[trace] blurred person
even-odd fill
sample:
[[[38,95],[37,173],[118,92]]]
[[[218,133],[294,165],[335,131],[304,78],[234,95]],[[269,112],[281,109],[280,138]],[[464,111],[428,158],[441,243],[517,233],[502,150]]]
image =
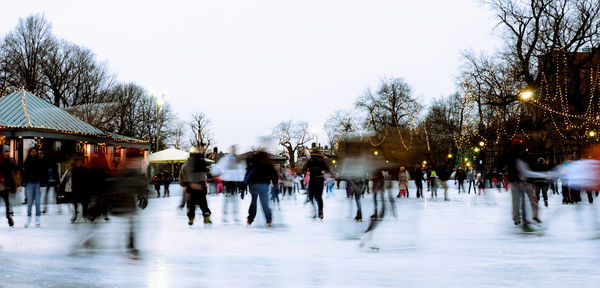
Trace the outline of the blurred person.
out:
[[[248,184],[252,199],[248,210],[247,225],[251,225],[255,219],[257,211],[257,202],[260,197],[261,205],[267,226],[271,227],[272,223],[272,214],[269,205],[269,200],[268,196],[270,183],[277,173],[268,153],[266,152],[264,147],[262,147],[257,151],[253,152],[251,156],[247,160],[247,170],[244,183]]]
[[[397,196],[397,198],[404,197],[409,197],[409,192],[408,188],[409,176],[408,172],[406,171],[404,167],[400,167],[400,170],[398,176],[398,180],[399,192]]]
[[[497,188],[498,192],[500,192],[501,184],[501,180],[500,176],[501,176],[496,168],[494,168],[492,174],[491,173],[492,186],[493,184],[492,189],[493,187]]]
[[[63,196],[62,202],[60,203],[73,203],[74,199],[72,185],[72,174],[73,164],[69,163],[67,166],[67,169],[63,175],[60,179],[58,189],[59,193]]]
[[[422,198],[423,196],[423,172],[420,166],[420,165],[417,164],[415,167],[414,172],[414,179],[416,187],[416,197],[418,198]]]
[[[171,173],[170,173],[167,171],[163,171],[162,176],[161,182],[164,187],[163,196],[163,198],[170,197],[170,192],[169,187],[172,180]]]
[[[216,194],[217,196],[220,192],[221,193],[225,195],[224,187],[223,182],[223,181],[220,177],[216,176],[218,177],[214,177],[215,187]]]
[[[234,144],[231,148],[231,153],[225,155],[217,162],[211,172],[214,175],[218,175],[223,181],[226,195],[223,205],[223,222],[227,222],[228,215],[231,211],[233,221],[238,222],[238,200],[235,196],[236,192],[239,188],[240,184],[243,180],[246,167],[245,162],[240,159],[236,154],[237,147]],[[229,211],[229,206],[231,206],[233,210]]]
[[[279,192],[280,173],[277,166],[274,166],[275,170],[275,174],[273,176],[271,180],[271,200],[279,206],[280,202],[279,196],[280,190]]]
[[[317,151],[313,150],[310,155],[310,159],[306,162],[303,168],[303,172],[308,172],[310,175],[310,179],[308,185],[308,195],[309,203],[310,201],[314,208],[313,198],[317,201],[318,212],[318,218],[323,220],[323,201],[322,197],[325,179],[324,174],[329,172],[330,168],[324,156]]]
[[[468,194],[470,194],[471,187],[473,187],[474,195],[476,192],[476,187],[475,174],[472,168],[471,168],[467,174],[467,180],[469,185],[468,190]]]
[[[526,215],[525,202],[525,196],[528,196],[533,215],[533,220],[541,224],[541,221],[538,217],[538,205],[533,193],[532,185],[526,182],[533,178],[549,178],[545,173],[531,171],[529,167],[533,166],[534,162],[533,157],[526,151],[527,143],[525,139],[517,138],[512,141],[510,150],[500,158],[500,162],[508,167],[508,173],[510,184],[512,200],[512,214],[515,225],[523,224],[522,229],[528,232],[533,230],[529,225]]]
[[[360,241],[360,247],[363,247],[372,237],[374,231],[384,218],[385,217],[386,203],[386,194],[391,206],[392,213],[394,217],[397,217],[393,194],[391,191],[392,187],[390,173],[384,168],[388,167],[379,167],[374,172],[373,183],[374,205],[374,213],[371,217],[371,220]],[[378,166],[386,165],[381,163]],[[371,166],[377,164],[371,163]]]
[[[205,157],[205,144],[201,143],[197,150],[190,153],[190,156],[186,162],[181,168],[179,177],[180,179],[180,183],[184,188],[183,200],[184,200],[187,207],[188,225],[193,225],[195,217],[195,213],[196,205],[199,205],[204,218],[204,224],[212,224],[210,218],[211,212],[208,206],[207,199],[207,184],[209,169]]]
[[[563,198],[562,200],[562,204],[570,204],[574,203],[572,200],[570,193],[570,189],[568,185],[569,183],[568,184],[569,181],[564,173],[562,173],[561,176],[561,191]],[[564,162],[562,167],[567,167],[569,163],[568,162]]]
[[[536,178],[532,181],[534,181],[535,193],[535,197],[538,201],[542,198],[540,198],[540,193],[542,197],[543,197],[545,206],[548,207],[548,187],[549,185],[547,180],[543,178]],[[539,158],[536,164],[533,168],[534,171],[540,172],[544,172],[549,170],[548,166],[543,158]]]
[[[293,189],[295,193],[300,193],[301,189],[301,187],[302,177],[295,172],[294,174],[293,183]],[[303,186],[302,189],[304,189]]]
[[[437,186],[438,188],[437,180],[438,178],[436,170],[433,168],[430,169],[430,174],[429,178],[431,185],[430,183],[431,189],[431,199],[433,199],[435,194],[435,198],[437,198]]]
[[[354,197],[357,209],[357,212],[354,220],[358,222],[362,222],[362,208],[361,201],[362,195],[365,190],[366,183],[364,179],[368,172],[372,168],[366,156],[352,156],[347,156],[341,159],[340,169],[340,178],[346,181],[346,187],[347,195]],[[374,176],[378,178],[378,175]],[[381,184],[379,181],[377,184]]]
[[[62,213],[61,205],[58,202],[58,186],[59,182],[58,165],[53,155],[51,155],[45,159],[46,177],[47,177],[46,181],[44,196],[44,206],[41,214],[46,214],[47,212],[49,200],[49,196],[53,190],[54,196],[54,200],[58,207],[59,213]]]
[[[480,197],[482,190],[484,193],[485,196],[485,182],[481,174],[482,173],[477,173],[477,176],[476,185],[478,188],[478,194]],[[474,193],[475,195],[475,190]]]
[[[157,194],[157,198],[160,198],[160,193],[161,181],[161,177],[160,173],[158,173],[153,176],[154,188]]]
[[[0,196],[4,201],[6,212],[6,216],[9,226],[12,227],[14,226],[14,221],[11,216],[11,203],[9,195],[16,190],[16,184],[13,177],[16,166],[9,157],[10,147],[5,145],[2,149],[2,153],[0,153]]]
[[[294,182],[295,174],[291,169],[286,169],[286,171],[283,176],[284,176],[283,185],[284,183],[284,195],[286,190],[287,190],[288,194],[288,196],[291,196],[293,191]]]
[[[459,167],[456,172],[455,177],[455,181],[459,182],[458,183],[458,192],[460,195],[461,191],[461,187],[464,194],[464,181],[466,180],[467,176],[465,172],[462,168],[463,167]]]
[[[126,157],[124,162],[114,178],[112,189],[108,189],[106,193],[106,199],[110,199],[111,214],[117,217],[124,217],[128,219],[129,227],[129,231],[127,231],[126,244],[127,251],[130,256],[136,258],[139,256],[139,251],[136,247],[135,219],[137,208],[146,209],[148,202],[147,198],[148,190],[147,181],[140,171],[141,163],[143,159],[140,151],[136,149],[128,149],[126,153]]]
[[[23,181],[26,185],[26,189],[28,197],[27,208],[27,219],[24,227],[29,227],[31,222],[32,212],[31,212],[33,204],[35,203],[36,213],[36,218],[35,223],[38,228],[40,225],[41,207],[41,198],[40,187],[44,185],[47,178],[45,166],[43,162],[39,157],[37,148],[33,147],[28,150],[28,155],[23,168]]]
[[[427,166],[425,171],[426,175],[425,177],[427,182],[427,192],[429,192],[430,191],[432,182],[431,181],[431,174],[432,170],[431,166]]]
[[[141,153],[138,149],[127,149],[125,159],[120,163],[120,167],[113,178],[93,178],[96,177],[103,177],[107,175],[92,176],[93,181],[103,179],[104,183],[102,187],[107,188],[103,193],[103,204],[111,207],[110,211],[113,216],[126,218],[128,223],[128,229],[125,233],[126,247],[128,256],[133,259],[137,259],[140,253],[136,246],[135,217],[138,208],[145,209],[148,203],[147,197],[148,191],[147,181],[140,171],[142,158]],[[90,225],[91,231],[83,235],[84,239],[83,244],[84,248],[92,249],[96,247],[95,230],[98,225]],[[95,163],[91,164],[93,171],[103,173],[103,171],[93,169],[102,169],[105,167],[97,159]]]
[[[333,176],[330,174],[326,174],[325,187],[326,185],[326,194],[328,198],[332,196],[333,192],[333,188],[335,184],[335,180]]]
[[[25,188],[23,187],[22,178],[22,171],[20,170],[16,164],[15,159],[9,157],[7,152],[3,152],[6,157],[8,157],[9,161],[8,164],[13,166],[13,180],[15,184],[15,190],[11,193],[9,194],[10,208],[10,213],[11,217],[14,217],[14,207],[16,203],[17,205],[17,195],[22,189],[24,192]],[[5,146],[4,149],[9,149],[11,148]],[[26,194],[25,191],[24,194]]]
[[[71,219],[71,223],[73,223],[77,220],[78,214],[78,207],[80,203],[82,210],[82,216],[85,222],[88,218],[88,206],[90,199],[90,192],[87,186],[89,182],[88,181],[88,171],[85,166],[83,158],[77,158],[73,167],[70,171],[70,175],[71,187],[73,195],[73,215]]]
[[[387,170],[382,168],[380,168],[375,171],[373,180],[374,202],[374,211],[373,215],[371,215],[370,219],[383,219],[384,213],[385,215],[386,198],[390,203],[393,215],[396,217],[395,203],[392,190],[393,188],[391,173]]]
[[[89,181],[88,186],[91,193],[90,204],[88,208],[88,219],[93,222],[98,216],[103,216],[105,221],[109,221],[108,214],[111,202],[107,193],[109,188],[107,179],[112,176],[107,162],[103,155],[96,154],[91,158],[89,172],[87,180]]]
[[[444,199],[445,201],[449,201],[448,194],[448,189],[447,180],[449,180],[452,172],[452,167],[451,169],[450,164],[447,164],[442,166],[442,167],[438,169],[437,174],[438,178],[436,180],[436,184],[440,185],[444,190]]]

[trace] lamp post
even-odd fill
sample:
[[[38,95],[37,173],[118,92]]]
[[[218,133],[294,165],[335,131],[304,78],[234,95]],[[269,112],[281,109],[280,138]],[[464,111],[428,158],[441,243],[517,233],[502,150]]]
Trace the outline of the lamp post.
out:
[[[159,124],[159,112],[160,108],[164,103],[164,98],[165,94],[163,93],[161,98],[157,97],[156,102],[156,119],[155,117],[156,124],[155,122],[156,130],[156,134],[155,141],[156,139],[155,148],[155,152],[159,151],[159,131],[160,133]]]

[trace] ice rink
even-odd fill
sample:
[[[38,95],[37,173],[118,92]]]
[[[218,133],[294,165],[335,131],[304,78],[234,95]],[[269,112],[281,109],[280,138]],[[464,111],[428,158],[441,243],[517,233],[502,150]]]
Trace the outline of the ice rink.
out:
[[[311,204],[303,205],[306,195],[283,196],[279,207],[270,202],[274,213],[273,227],[267,228],[260,209],[254,224],[246,228],[245,219],[250,197],[240,201],[236,221],[223,222],[224,195],[208,195],[213,224],[208,226],[202,225],[199,208],[196,225],[188,226],[184,210],[178,209],[181,191],[178,185],[173,185],[171,198],[151,198],[148,208],[139,213],[137,219],[137,245],[142,257],[136,261],[128,258],[125,249],[125,233],[128,229],[126,220],[111,216],[109,223],[100,218],[94,223],[70,223],[71,213],[65,204],[60,215],[56,205],[50,205],[48,215],[42,215],[40,228],[24,228],[26,205],[18,205],[15,214],[15,228],[9,228],[4,219],[0,227],[0,261],[2,268],[0,287],[599,287],[600,277],[597,266],[600,262],[600,197],[591,206],[583,194],[583,202],[575,205],[561,205],[562,196],[550,194],[549,208],[542,207],[540,215],[544,222],[538,233],[524,233],[511,222],[510,193],[487,188],[487,195],[458,194],[455,188],[450,189],[450,201],[444,201],[442,190],[437,199],[431,199],[428,191],[425,199],[415,199],[414,188],[410,194],[411,198],[394,198],[398,217],[386,216],[365,246],[360,248],[359,243],[373,210],[372,195],[366,194],[363,200],[363,222],[354,222],[355,208],[354,200],[346,198],[345,190],[335,190],[334,196],[324,194],[325,216],[323,221],[313,221]],[[92,235],[98,243],[97,249],[83,249],[80,244]]]

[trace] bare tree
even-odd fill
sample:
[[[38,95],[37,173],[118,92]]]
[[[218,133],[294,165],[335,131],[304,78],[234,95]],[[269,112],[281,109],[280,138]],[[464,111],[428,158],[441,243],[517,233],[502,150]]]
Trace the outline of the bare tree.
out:
[[[47,55],[41,68],[44,78],[44,84],[50,93],[49,97],[54,105],[58,107],[65,106],[68,95],[75,76],[76,61],[75,54],[78,47],[75,45],[63,40],[56,40],[51,42]]]
[[[360,123],[361,119],[351,111],[345,110],[338,110],[333,113],[326,121],[324,124],[324,129],[327,135],[329,142],[330,147],[335,150],[338,143],[342,139],[360,131]]]
[[[576,52],[587,46],[593,50],[590,56],[598,52],[598,43],[600,32],[600,3],[596,0],[533,0],[529,1],[501,0],[486,1],[495,12],[499,22],[499,27],[507,45],[504,53],[516,70],[521,80],[531,87],[537,87],[541,79],[541,72],[547,69],[546,65],[552,65],[549,57],[553,57],[554,53],[560,50]]]
[[[283,146],[285,152],[289,160],[290,166],[291,168],[295,168],[295,155],[305,144],[312,140],[309,129],[309,124],[305,121],[295,121],[289,120],[281,122],[273,128],[273,134],[279,145]]]
[[[189,123],[189,127],[191,128],[192,136],[190,140],[190,144],[194,147],[199,147],[203,144],[208,152],[211,145],[214,144],[211,128],[211,122],[205,113],[199,112],[201,113],[195,113],[192,115],[192,119]]]
[[[356,101],[355,106],[359,109],[365,112],[368,116],[364,124],[367,129],[380,133],[385,133],[385,130],[391,128],[395,129],[401,126],[408,127],[411,120],[411,116],[417,115],[420,108],[421,108],[416,99],[412,94],[411,88],[400,78],[392,78],[390,79],[382,79],[381,83],[376,92],[374,93],[369,89]]]
[[[2,69],[5,73],[7,84],[14,89],[22,87],[35,94],[44,97],[45,93],[43,82],[42,67],[50,49],[55,41],[51,30],[52,26],[43,15],[38,14],[29,16],[26,18],[20,18],[15,29],[7,34],[2,44]]]
[[[176,119],[173,119],[173,126],[171,130],[170,128],[170,140],[175,149],[184,149],[186,145],[183,140],[185,137],[185,131],[184,127],[187,126],[183,122]]]

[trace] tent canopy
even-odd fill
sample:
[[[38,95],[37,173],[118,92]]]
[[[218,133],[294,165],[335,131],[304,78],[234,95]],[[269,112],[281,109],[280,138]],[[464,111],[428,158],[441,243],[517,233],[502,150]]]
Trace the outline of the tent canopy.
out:
[[[185,151],[180,150],[178,149],[170,148],[151,154],[149,157],[149,162],[152,164],[156,164],[165,163],[170,164],[181,163],[185,163],[189,157],[190,153]],[[209,159],[204,160],[209,163],[214,163],[214,161]]]
[[[186,162],[189,157],[189,152],[184,151],[172,148],[164,150],[154,153],[149,156],[149,163],[182,163]]]

